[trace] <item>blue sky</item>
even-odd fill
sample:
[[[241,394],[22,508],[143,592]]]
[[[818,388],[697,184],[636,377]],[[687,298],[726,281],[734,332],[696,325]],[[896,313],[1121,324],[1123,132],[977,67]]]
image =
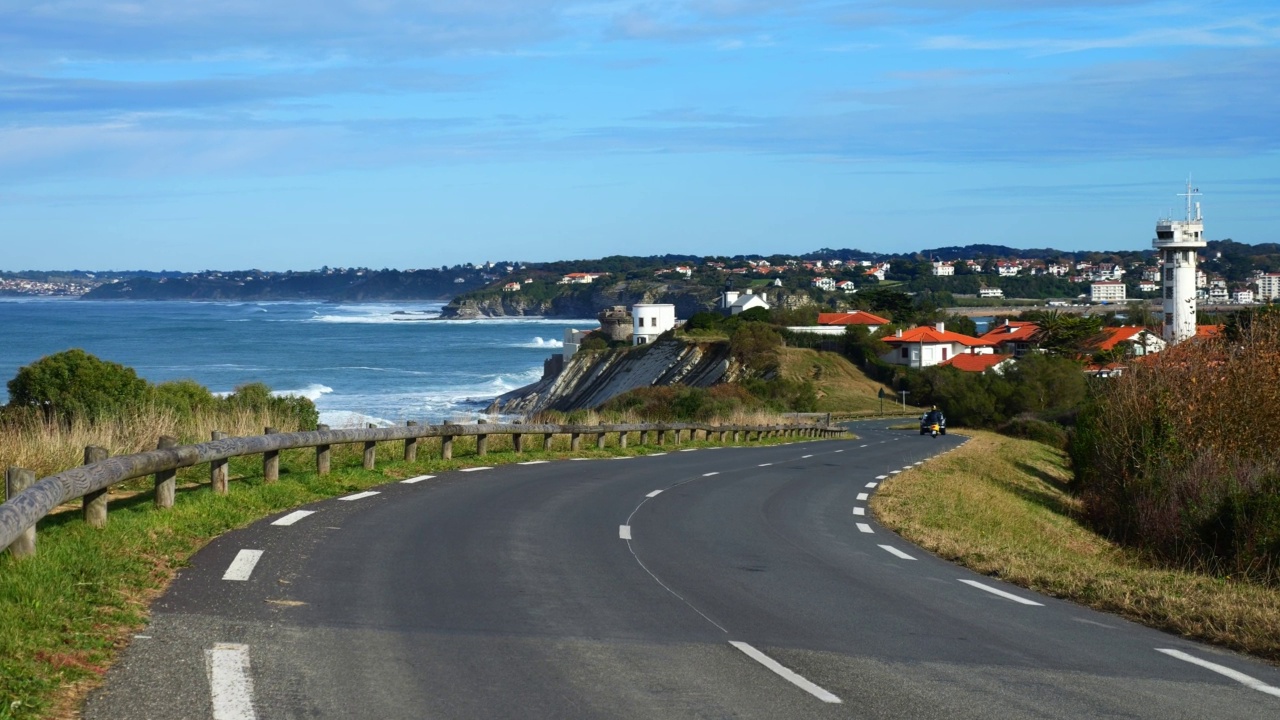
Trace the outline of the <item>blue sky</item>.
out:
[[[772,254],[841,246],[888,252],[979,242],[1073,249],[1148,248],[1155,219],[1173,209],[1188,173],[1204,193],[1207,235],[1252,243],[1280,241],[1280,7],[1262,0],[1194,3],[1133,0],[676,0],[581,2],[569,0],[3,0],[0,14],[0,269],[304,269],[322,266],[421,267],[496,259],[549,260],[623,253]]]

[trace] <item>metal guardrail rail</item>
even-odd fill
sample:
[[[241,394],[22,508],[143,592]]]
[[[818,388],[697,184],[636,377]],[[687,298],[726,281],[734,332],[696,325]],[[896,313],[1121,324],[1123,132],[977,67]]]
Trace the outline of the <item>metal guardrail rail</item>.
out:
[[[728,434],[735,443],[745,433],[748,439],[780,436],[831,437],[846,433],[845,429],[829,425],[717,425],[693,423],[612,424],[592,426],[535,424],[418,425],[411,423],[404,426],[333,430],[323,426],[316,431],[266,434],[248,437],[226,437],[199,444],[178,446],[173,438],[162,438],[158,450],[107,458],[104,448],[85,448],[86,464],[35,481],[32,472],[12,467],[7,471],[8,499],[0,507],[0,548],[8,548],[15,556],[34,553],[36,524],[62,504],[84,498],[84,521],[99,527],[107,521],[107,489],[119,482],[155,474],[157,507],[170,507],[173,502],[176,470],[208,463],[213,491],[224,495],[228,490],[226,462],[231,458],[262,454],[264,483],[278,480],[278,454],[281,450],[316,448],[317,472],[327,474],[331,445],[364,444],[364,468],[374,469],[377,442],[405,441],[404,459],[416,460],[416,440],[440,437],[443,458],[451,458],[454,437],[476,436],[477,456],[486,455],[488,435],[510,435],[516,453],[523,452],[525,436],[542,435],[544,449],[549,450],[554,435],[570,435],[572,450],[579,450],[581,436],[595,436],[597,447],[603,447],[606,434],[619,433],[619,445],[626,447],[628,433],[640,432],[640,444],[647,444],[652,432],[660,444],[672,432],[678,444],[684,431],[694,440],[700,431],[708,441],[715,432],[722,443]]]

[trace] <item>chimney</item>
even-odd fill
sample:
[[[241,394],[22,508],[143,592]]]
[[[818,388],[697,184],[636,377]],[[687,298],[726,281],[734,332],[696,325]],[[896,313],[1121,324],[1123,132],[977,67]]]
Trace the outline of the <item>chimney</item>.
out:
[[[903,331],[899,328],[896,332],[896,337],[900,337],[899,338],[903,336]]]
[[[945,322],[938,322],[936,325],[937,332],[941,333],[945,333]]]

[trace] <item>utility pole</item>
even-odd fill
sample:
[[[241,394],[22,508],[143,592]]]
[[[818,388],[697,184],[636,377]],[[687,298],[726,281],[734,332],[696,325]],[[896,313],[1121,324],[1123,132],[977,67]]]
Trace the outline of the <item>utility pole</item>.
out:
[[[903,412],[905,415],[906,411],[905,399],[909,392],[910,391],[902,390],[898,392],[902,395],[902,406]]]

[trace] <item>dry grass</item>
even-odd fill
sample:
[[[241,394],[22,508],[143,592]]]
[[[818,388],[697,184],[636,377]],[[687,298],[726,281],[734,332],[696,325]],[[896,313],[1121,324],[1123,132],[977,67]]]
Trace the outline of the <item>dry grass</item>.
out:
[[[939,556],[1018,585],[1117,614],[1148,625],[1246,652],[1276,662],[1280,659],[1280,590],[1252,583],[1159,567],[1136,551],[1113,544],[1078,522],[1080,506],[1064,489],[1070,476],[1065,455],[1044,445],[983,432],[972,432],[973,438],[963,449],[889,480],[874,497],[870,505],[882,523]]]
[[[870,378],[857,367],[837,353],[795,348],[784,348],[780,355],[780,370],[783,377],[790,380],[810,380],[818,391],[818,412],[839,412],[878,411],[881,406],[879,391],[883,389],[889,396],[885,401],[885,408],[892,409],[896,396],[893,390]]]

